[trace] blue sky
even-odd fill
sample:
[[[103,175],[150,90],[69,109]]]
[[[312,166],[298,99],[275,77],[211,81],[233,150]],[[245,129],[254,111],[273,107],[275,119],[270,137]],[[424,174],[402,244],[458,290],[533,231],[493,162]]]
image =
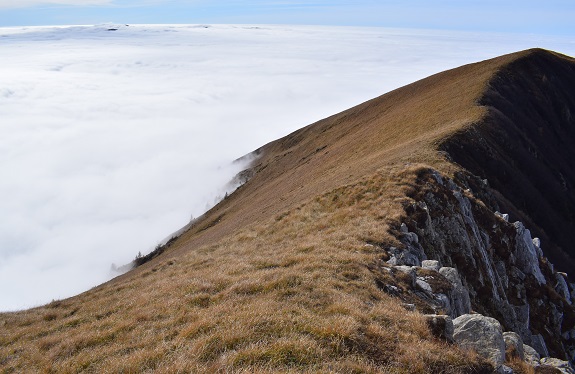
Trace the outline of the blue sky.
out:
[[[516,1],[473,0],[467,1],[442,0],[438,1],[415,0],[401,1],[397,0],[315,1],[281,0],[139,0],[0,0],[0,26],[51,25],[115,23],[231,23],[341,25],[444,29],[455,30],[509,32],[557,35],[574,35],[575,4],[572,0]]]

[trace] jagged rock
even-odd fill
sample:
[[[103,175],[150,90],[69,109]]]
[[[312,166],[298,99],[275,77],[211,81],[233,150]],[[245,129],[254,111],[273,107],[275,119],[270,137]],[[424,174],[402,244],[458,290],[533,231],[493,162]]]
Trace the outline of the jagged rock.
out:
[[[568,284],[566,280],[567,278],[567,274],[559,272],[557,272],[555,276],[557,282],[555,286],[555,290],[562,296],[564,297],[566,301],[570,304],[572,304],[571,295],[569,289]]]
[[[451,316],[452,309],[450,301],[448,296],[444,294],[440,293],[434,295],[436,302],[437,300],[438,308],[437,307],[439,313],[440,310],[441,312]]]
[[[494,266],[498,276],[500,278],[501,282],[505,289],[508,289],[509,285],[509,277],[507,273],[507,269],[504,261],[500,260],[495,260],[494,262]]]
[[[438,338],[446,341],[452,343],[454,342],[454,326],[453,321],[450,316],[444,315],[434,315],[424,315],[428,326],[434,336]]]
[[[386,263],[392,266],[394,266],[398,265],[398,260],[396,256],[392,254],[390,257],[390,258]],[[389,250],[390,253],[396,249],[395,247],[391,247]]]
[[[497,211],[496,210],[495,215],[499,217],[505,221],[508,222],[509,220],[509,214],[503,214]]]
[[[405,223],[401,223],[400,228],[400,232],[404,234],[406,234],[410,231],[409,230],[406,224]]]
[[[481,356],[489,360],[498,368],[502,365],[505,360],[505,344],[502,329],[500,323],[493,318],[484,316],[479,314],[465,314],[453,320],[454,330],[453,338],[456,344],[465,349],[470,349],[475,351]]]
[[[421,261],[426,259],[423,249],[418,242],[417,235],[414,233],[406,233],[401,240],[405,247],[404,249],[394,247],[390,247],[388,250],[391,256],[391,259],[387,261],[388,264],[393,265],[416,266],[421,266]]]
[[[536,367],[540,365],[540,356],[538,352],[533,348],[529,345],[523,344],[524,357],[524,361],[531,365]]]
[[[535,247],[536,250],[539,257],[543,257],[543,252],[541,248],[541,242],[539,238],[536,237],[532,239],[532,242]]]
[[[574,357],[575,349],[575,339],[571,338],[571,322],[575,303],[561,302],[555,292],[550,293],[550,287],[555,288],[560,295],[565,296],[564,288],[548,260],[543,257],[540,239],[532,238],[530,232],[519,221],[513,224],[497,218],[492,213],[499,208],[488,203],[494,199],[489,190],[472,191],[463,189],[459,186],[482,188],[468,176],[460,177],[457,185],[448,177],[431,170],[428,178],[422,178],[420,200],[406,206],[406,226],[418,236],[418,246],[424,247],[427,258],[439,261],[442,265],[456,269],[459,275],[453,283],[455,290],[437,290],[434,281],[426,279],[436,294],[433,298],[426,297],[423,292],[419,292],[419,297],[432,308],[437,310],[446,306],[436,295],[442,293],[449,297],[451,310],[446,312],[453,318],[470,312],[472,303],[477,312],[487,316],[496,316],[505,330],[517,332],[526,344],[535,347],[543,356]],[[567,284],[571,300],[575,300],[575,291],[571,285]],[[543,332],[542,336],[532,337],[533,333]],[[458,301],[457,290],[464,290]],[[449,274],[443,273],[444,278],[450,278]]]
[[[440,267],[439,261],[435,260],[423,260],[422,263],[421,267],[425,269],[433,270],[435,271],[439,271]]]
[[[546,344],[542,336],[543,335],[537,334],[539,335],[532,335],[531,342],[531,346],[541,355],[539,356],[547,357],[549,356],[549,352],[547,348]]]
[[[512,332],[504,332],[503,337],[505,342],[506,352],[506,356],[508,355],[511,357],[505,357],[509,359],[513,357],[517,357],[524,361],[525,357],[523,346],[523,342],[521,338],[518,333]]]
[[[424,251],[419,241],[418,235],[414,232],[410,232],[406,224],[402,222],[400,229],[401,235],[400,240],[405,246],[404,250],[393,247],[388,250],[395,258],[396,265],[420,266],[422,261],[427,259]]]
[[[462,283],[458,272],[455,268],[449,267],[443,267],[439,269],[439,273],[445,277],[450,282],[453,287],[452,291],[450,293],[450,299],[451,311],[450,315],[454,318],[464,314],[468,314],[471,310],[471,306],[469,293]]]
[[[430,285],[422,278],[417,278],[416,281],[416,285],[422,290],[431,294],[432,293],[432,289]]]
[[[524,273],[533,275],[540,284],[546,284],[546,281],[539,267],[539,263],[538,258],[539,258],[537,249],[533,242],[530,232],[522,223],[518,221],[513,224],[517,232],[517,236],[516,245],[514,253],[516,257],[516,263],[518,268]]]
[[[540,363],[543,365],[550,366],[557,369],[563,374],[575,374],[575,371],[573,367],[568,361],[564,361],[556,358],[545,357],[540,360]]]

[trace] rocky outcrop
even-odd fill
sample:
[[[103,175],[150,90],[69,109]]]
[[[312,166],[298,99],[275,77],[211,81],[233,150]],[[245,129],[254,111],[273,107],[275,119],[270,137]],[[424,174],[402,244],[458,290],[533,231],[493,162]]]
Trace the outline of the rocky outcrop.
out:
[[[389,265],[413,268],[416,274],[414,280],[419,295],[435,308],[444,308],[444,312],[453,318],[474,311],[498,320],[506,331],[518,333],[524,343],[532,347],[543,357],[551,356],[566,360],[575,360],[575,311],[572,300],[573,288],[563,273],[558,273],[545,257],[539,239],[531,237],[530,231],[520,222],[510,223],[507,216],[497,212],[498,208],[487,182],[469,175],[460,174],[454,181],[428,168],[420,173],[415,192],[410,196],[413,200],[405,206],[407,218],[398,231],[398,237],[403,244],[403,248],[388,247]],[[452,286],[439,290],[433,288],[440,278]]]
[[[453,319],[461,315],[469,313],[471,310],[471,304],[468,290],[462,284],[459,274],[455,268],[449,267],[443,267],[439,269],[439,273],[447,279],[453,287],[453,288],[449,295],[451,308],[450,307],[449,313]]]
[[[554,358],[545,357],[540,360],[540,363],[543,365],[552,367],[558,370],[563,374],[575,374],[575,370],[574,370],[572,365],[569,362],[561,360]]]
[[[504,364],[515,359],[521,360],[532,366],[538,372],[546,373],[555,372],[567,374],[575,374],[573,367],[569,362],[555,358],[547,357],[541,358],[535,349],[528,345],[524,345],[520,336],[513,332],[502,332],[501,324],[496,319],[477,314],[465,314],[453,320],[446,316],[442,319],[437,316],[425,316],[429,326],[435,336],[439,337],[446,332],[446,325],[450,325],[454,343],[463,349],[472,350],[492,363],[497,373],[513,373],[512,369]],[[449,321],[449,324],[437,322],[439,321]]]

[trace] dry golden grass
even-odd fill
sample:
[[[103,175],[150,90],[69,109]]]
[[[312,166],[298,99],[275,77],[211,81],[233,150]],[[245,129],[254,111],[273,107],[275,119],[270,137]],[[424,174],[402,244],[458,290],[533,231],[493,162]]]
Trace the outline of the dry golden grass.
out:
[[[5,372],[223,372],[352,372],[459,373],[488,367],[471,354],[461,352],[434,339],[420,314],[406,312],[397,301],[386,295],[377,287],[375,279],[385,277],[386,272],[378,273],[371,265],[378,263],[381,251],[365,242],[393,241],[389,228],[400,219],[394,215],[417,171],[415,167],[401,172],[389,170],[315,198],[291,211],[287,211],[262,224],[250,226],[219,242],[201,247],[178,258],[148,263],[138,273],[119,284],[112,282],[76,297],[27,311],[0,315],[0,364]]]
[[[372,243],[397,244],[394,233],[400,223],[407,192],[414,188],[421,162],[448,173],[458,169],[439,154],[436,146],[445,138],[481,120],[485,110],[475,105],[494,73],[504,65],[531,52],[524,52],[442,73],[400,89],[319,122],[262,148],[252,179],[202,218],[159,257],[128,273],[78,296],[26,311],[0,314],[0,367],[5,373],[35,372],[58,373],[86,372],[159,373],[197,372],[248,373],[330,372],[337,373],[454,373],[489,372],[490,367],[474,355],[433,339],[420,313],[406,312],[397,300],[385,294],[377,284],[401,284],[401,280],[383,270],[382,251]]]

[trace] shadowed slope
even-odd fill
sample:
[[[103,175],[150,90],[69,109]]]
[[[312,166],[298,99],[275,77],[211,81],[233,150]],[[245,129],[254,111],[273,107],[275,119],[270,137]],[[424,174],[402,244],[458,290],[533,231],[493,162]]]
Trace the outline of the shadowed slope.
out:
[[[571,272],[575,265],[575,156],[575,59],[541,50],[534,50],[506,66],[492,80],[480,102],[488,110],[486,118],[479,124],[452,137],[441,146],[458,163],[466,169],[482,178],[487,178],[492,188],[499,192],[498,202],[502,211],[511,214],[511,219],[524,221],[542,240],[542,247],[549,258],[562,271]]]

